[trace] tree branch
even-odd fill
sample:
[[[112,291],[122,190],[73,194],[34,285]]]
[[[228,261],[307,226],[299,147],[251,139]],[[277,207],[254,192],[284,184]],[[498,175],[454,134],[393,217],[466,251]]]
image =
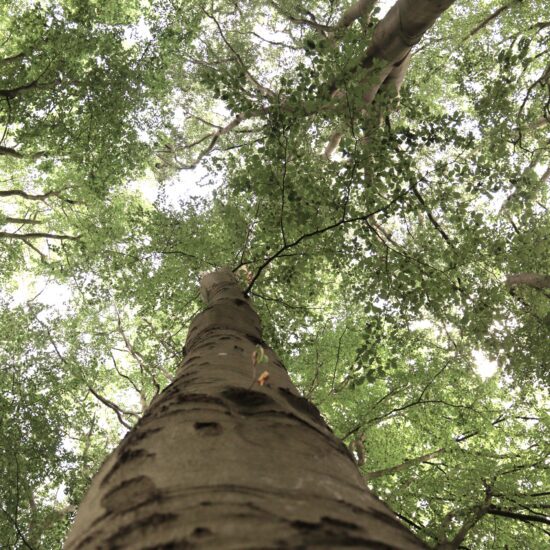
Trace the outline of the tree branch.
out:
[[[468,34],[467,38],[473,37],[475,35],[483,29],[494,20],[503,12],[511,7],[512,3],[509,3],[499,8],[493,12],[484,19],[473,29]]]
[[[396,516],[410,525],[415,528],[419,530],[420,530],[424,529],[424,526],[420,525],[419,524],[400,514],[394,512]]]
[[[343,132],[334,132],[331,136],[324,150],[323,155],[326,160],[330,160],[333,154],[338,148],[341,140],[343,136]]]
[[[25,218],[11,217],[7,216],[3,217],[0,213],[0,223],[7,224],[9,223],[14,224],[41,225],[39,224],[44,223],[40,220]]]
[[[26,539],[19,527],[16,520],[2,507],[0,507],[0,509],[4,514],[7,518],[10,523],[11,523],[17,534],[21,539],[24,545],[30,550],[34,550],[34,549]]]
[[[445,452],[446,448],[441,448],[437,450],[430,453],[425,454],[415,458],[406,460],[402,463],[398,465],[379,470],[374,471],[366,473],[363,477],[367,480],[373,479],[384,476],[389,475],[404,470],[413,466],[421,463],[426,462]]]
[[[19,158],[17,159],[25,158],[25,155],[21,153],[12,147],[0,146],[0,156],[10,156],[14,158]]]
[[[372,41],[367,50],[361,64],[365,68],[370,68],[376,58],[387,61],[391,65],[396,64],[403,60],[413,46],[417,44],[425,33],[448,8],[453,4],[455,0],[443,0],[436,2],[429,0],[418,0],[414,2],[407,0],[398,0],[376,27]]]
[[[529,523],[532,522],[544,523],[545,524],[550,525],[550,518],[546,516],[537,515],[533,514],[522,514],[514,512],[509,510],[505,510],[495,506],[491,506],[487,511],[487,513],[492,515],[510,518]]]
[[[25,52],[20,52],[20,53],[0,59],[0,66],[9,64],[10,63],[19,59],[21,59],[25,57],[26,56]]]
[[[203,11],[207,17],[214,21],[214,22],[223,41],[227,47],[233,54],[237,60],[237,61],[245,73],[246,77],[263,96],[275,97],[275,93],[271,90],[259,82],[250,72],[239,53],[236,51],[227,39],[217,19],[211,14],[210,14],[204,10]]]
[[[397,94],[405,77],[410,61],[410,53],[412,48],[433,25],[440,16],[453,4],[454,0],[444,0],[436,2],[429,0],[418,0],[414,2],[407,0],[398,0],[392,7],[383,19],[376,25],[372,39],[363,57],[355,70],[363,69],[363,74],[360,81],[366,88],[363,94],[363,102],[367,105],[372,104],[376,96],[382,87],[391,93]],[[331,97],[338,93],[339,84],[332,82],[328,86]],[[371,70],[377,61],[382,61],[384,65],[373,74]],[[362,5],[368,3],[359,1]]]
[[[35,80],[27,84],[10,89],[0,89],[0,96],[1,96],[7,99],[13,99],[18,96],[23,94],[38,87],[38,79]]]
[[[40,257],[42,262],[46,264],[48,264],[47,259],[47,255],[43,253],[40,249],[33,245],[31,241],[27,240],[25,240],[21,241],[33,251],[37,253]]]
[[[203,158],[207,156],[214,148],[220,137],[230,132],[249,116],[244,113],[239,113],[225,126],[204,136],[199,140],[190,146],[199,144],[209,138],[210,138],[210,142],[198,155],[190,164],[182,164],[176,159],[179,169],[192,169],[196,168]]]
[[[370,217],[387,210],[408,194],[420,181],[420,179],[406,190],[396,196],[387,204],[366,214],[349,218],[344,218],[323,228],[318,229],[304,234],[294,241],[285,245],[272,255],[267,258],[258,268],[254,276],[243,293],[248,294],[256,281],[266,267],[274,260],[280,256],[286,251],[298,245],[305,240],[322,234],[349,223],[366,220]]]
[[[139,415],[137,413],[130,411],[125,411],[109,400],[105,398],[98,393],[90,386],[88,386],[89,391],[102,403],[109,408],[115,412],[120,423],[129,430],[132,429],[132,425],[125,421],[123,414],[131,415],[139,419]]]
[[[122,321],[118,309],[116,310],[117,316],[117,320],[118,332],[122,335],[126,349],[134,359],[137,363],[142,371],[151,371],[147,367],[145,359],[141,353],[137,351],[132,343],[126,334],[122,325]],[[165,377],[165,378],[171,382],[174,380],[174,377],[160,365],[157,364],[156,367]],[[158,385],[153,373],[150,373],[153,379],[154,383]]]
[[[467,535],[471,530],[488,511],[490,507],[490,502],[492,498],[492,490],[490,485],[485,484],[485,496],[484,500],[473,508],[472,513],[467,516],[456,535],[450,540],[445,540],[436,546],[436,550],[455,550],[459,548]],[[446,516],[449,520],[458,513],[452,512]]]
[[[323,33],[324,34],[328,32],[332,32],[336,29],[331,26],[325,25],[318,23],[312,19],[307,19],[294,16],[285,11],[276,1],[270,0],[269,3],[279,13],[287,19],[293,23],[299,25],[303,26],[307,26]]]
[[[71,199],[61,197],[61,193],[64,189],[57,191],[49,191],[45,193],[41,194],[31,194],[19,189],[11,189],[7,190],[0,190],[0,198],[4,197],[8,197],[17,196],[22,198],[26,200],[35,201],[39,201],[46,202],[50,197],[54,197],[58,198],[62,201],[69,204],[78,204],[78,201]]]
[[[355,21],[360,18],[369,17],[374,7],[378,0],[355,0],[357,1],[345,10],[337,24],[337,28],[347,28]]]
[[[550,288],[550,276],[533,273],[523,272],[525,273],[511,274],[506,277],[505,284],[510,288],[521,285],[541,290]]]
[[[414,188],[413,191],[414,194],[423,207],[429,219],[433,226],[439,233],[449,246],[452,248],[454,247],[452,242],[450,238],[433,215],[431,211],[427,205],[424,199],[418,190],[419,189]]]
[[[24,241],[30,239],[34,239],[41,238],[59,240],[79,240],[81,236],[77,236],[54,234],[44,232],[24,233],[19,234],[19,233],[0,232],[0,238],[9,239],[20,240]]]

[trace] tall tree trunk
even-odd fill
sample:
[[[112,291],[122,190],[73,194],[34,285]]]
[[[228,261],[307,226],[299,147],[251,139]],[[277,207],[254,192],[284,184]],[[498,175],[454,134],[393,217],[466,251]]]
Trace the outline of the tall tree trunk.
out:
[[[147,412],[102,466],[81,505],[65,549],[149,549],[214,548],[218,549],[273,548],[334,548],[347,547],[411,549],[425,548],[366,487],[347,447],[335,437],[315,406],[299,395],[280,360],[262,340],[260,321],[230,270],[224,269],[203,276],[200,291],[207,305],[190,326],[186,344],[187,357],[175,380],[153,401]],[[261,364],[260,358],[265,354],[269,362]]]

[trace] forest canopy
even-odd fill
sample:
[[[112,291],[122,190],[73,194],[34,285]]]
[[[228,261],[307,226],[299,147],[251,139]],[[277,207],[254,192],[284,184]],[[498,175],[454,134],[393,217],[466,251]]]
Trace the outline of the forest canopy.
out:
[[[545,548],[550,534],[549,500],[550,244],[550,18],[547,0],[420,1],[330,0],[65,0],[0,0],[0,546],[8,548],[59,549],[92,477],[110,451],[173,377],[185,356],[184,341],[190,319],[202,308],[198,290],[200,274],[227,265],[239,276],[263,322],[265,338],[278,353],[303,395],[312,401],[352,453],[370,486],[428,546],[447,543],[449,548]]]

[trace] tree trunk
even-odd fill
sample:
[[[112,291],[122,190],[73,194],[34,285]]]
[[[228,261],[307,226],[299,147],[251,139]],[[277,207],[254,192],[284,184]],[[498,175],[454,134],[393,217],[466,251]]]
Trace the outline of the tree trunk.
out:
[[[506,285],[510,288],[517,286],[526,286],[541,290],[550,288],[550,276],[533,273],[519,273],[508,275],[506,279]]]
[[[203,276],[200,291],[208,306],[191,323],[186,344],[187,356],[173,383],[154,399],[147,412],[101,467],[81,505],[65,549],[162,549],[205,548],[219,549],[274,548],[336,548],[353,546],[367,548],[419,549],[425,548],[367,488],[346,446],[334,436],[315,406],[299,395],[280,360],[262,341],[260,321],[231,272],[226,268]],[[263,354],[269,361],[261,365]]]

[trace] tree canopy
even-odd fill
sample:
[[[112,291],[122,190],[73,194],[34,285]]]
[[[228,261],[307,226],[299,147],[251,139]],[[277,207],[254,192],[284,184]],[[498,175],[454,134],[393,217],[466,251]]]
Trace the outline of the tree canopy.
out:
[[[0,544],[9,548],[58,548],[91,477],[114,445],[174,375],[185,354],[183,344],[189,320],[201,308],[197,285],[200,273],[225,265],[237,272],[263,321],[265,337],[282,357],[295,382],[352,451],[371,488],[429,545],[448,544],[448,548],[544,548],[550,531],[548,512],[548,384],[550,368],[550,24],[546,0],[418,1],[380,2],[373,0],[274,0],[266,1],[196,0],[0,1]]]

